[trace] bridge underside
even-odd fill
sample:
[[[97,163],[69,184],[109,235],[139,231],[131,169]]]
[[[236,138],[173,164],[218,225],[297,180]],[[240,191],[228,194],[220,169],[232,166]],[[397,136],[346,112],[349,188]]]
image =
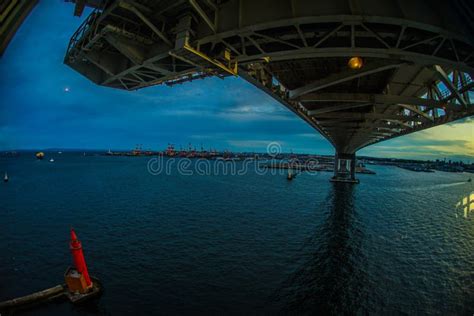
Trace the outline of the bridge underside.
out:
[[[0,57],[2,56],[8,45],[10,41],[13,37],[17,30],[31,11],[37,4],[38,0],[2,0],[0,3]]]
[[[210,76],[224,77],[238,75],[271,96],[316,129],[333,144],[339,157],[353,157],[357,150],[375,143],[474,115],[474,22],[474,5],[468,1],[416,0],[408,1],[386,0],[382,1],[348,0],[319,1],[291,0],[270,1],[236,0],[223,1],[205,0],[169,0],[155,1],[137,0],[133,1],[112,1],[93,12],[71,38],[64,62],[97,84],[122,89],[133,90],[159,84],[172,85]],[[359,57],[363,63],[362,67],[348,67],[350,57]]]

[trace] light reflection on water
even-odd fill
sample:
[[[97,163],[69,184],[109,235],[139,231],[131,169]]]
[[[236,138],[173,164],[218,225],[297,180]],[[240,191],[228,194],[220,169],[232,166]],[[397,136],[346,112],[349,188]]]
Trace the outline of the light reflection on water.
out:
[[[335,183],[329,192],[327,198],[327,217],[321,226],[316,229],[314,233],[304,244],[304,252],[307,253],[307,257],[302,265],[282,284],[280,289],[275,294],[275,298],[284,302],[281,311],[288,313],[294,312],[299,313],[341,314],[349,312],[367,313],[368,300],[367,291],[368,279],[366,267],[367,256],[361,251],[365,228],[354,206],[355,202],[354,186],[350,184]]]
[[[456,204],[456,209],[462,209],[463,213],[463,217],[467,219],[469,217],[472,215],[471,212],[474,212],[474,192],[473,192],[468,195],[462,198],[463,199]]]
[[[421,186],[416,188],[408,188],[410,189],[404,188],[400,188],[394,190],[400,192],[407,191],[417,191],[436,190],[440,190],[444,188],[454,187],[459,186],[464,186],[468,183],[465,181],[456,181],[458,182],[448,183],[443,183],[432,185],[425,186]]]

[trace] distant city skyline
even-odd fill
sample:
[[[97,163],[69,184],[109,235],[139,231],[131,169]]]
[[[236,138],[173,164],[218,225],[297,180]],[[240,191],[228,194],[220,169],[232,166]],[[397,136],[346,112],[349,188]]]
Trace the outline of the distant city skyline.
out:
[[[88,13],[79,18],[73,17],[73,6],[66,3],[46,1],[39,3],[18,31],[0,61],[2,104],[0,108],[0,150],[55,148],[119,149],[124,150],[133,149],[136,144],[143,144],[144,148],[162,149],[169,143],[185,146],[189,143],[236,151],[264,151],[269,142],[279,142],[285,152],[331,155],[335,151],[327,140],[304,122],[271,98],[241,79],[230,77],[223,80],[215,78],[200,80],[172,87],[158,86],[130,92],[97,86],[63,64],[64,55],[70,37]],[[362,149],[357,155],[429,160],[444,159],[474,161],[474,119],[468,118],[463,120],[393,139]]]

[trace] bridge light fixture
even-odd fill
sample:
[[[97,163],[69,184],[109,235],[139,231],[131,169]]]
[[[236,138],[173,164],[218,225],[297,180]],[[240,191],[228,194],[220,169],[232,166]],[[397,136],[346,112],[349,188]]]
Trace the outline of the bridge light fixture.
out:
[[[348,67],[355,70],[361,69],[363,66],[363,61],[361,57],[360,57],[354,56],[356,57],[351,57],[348,62]]]

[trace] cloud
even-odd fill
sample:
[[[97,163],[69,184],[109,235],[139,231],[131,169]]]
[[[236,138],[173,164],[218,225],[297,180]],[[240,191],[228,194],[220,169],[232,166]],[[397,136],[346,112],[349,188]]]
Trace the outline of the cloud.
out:
[[[273,142],[277,142],[280,146],[284,147],[286,144],[285,142],[272,140],[271,139],[267,139],[265,140],[227,140],[228,144],[234,147],[245,148],[259,149],[259,151],[264,152],[269,144]]]
[[[453,127],[451,128],[456,128],[456,127],[461,125],[465,125],[467,124],[468,126],[474,123],[474,117],[468,117],[463,119],[454,121],[446,124],[446,126]]]
[[[454,124],[448,124],[432,128],[373,145],[362,150],[360,154],[366,155],[402,157],[417,159],[434,159],[448,157],[463,157],[463,160],[474,161],[474,120],[469,118]]]
[[[296,137],[307,138],[309,138],[321,140],[325,140],[324,136],[322,136],[319,132],[315,131],[314,133],[301,133],[293,135]]]

